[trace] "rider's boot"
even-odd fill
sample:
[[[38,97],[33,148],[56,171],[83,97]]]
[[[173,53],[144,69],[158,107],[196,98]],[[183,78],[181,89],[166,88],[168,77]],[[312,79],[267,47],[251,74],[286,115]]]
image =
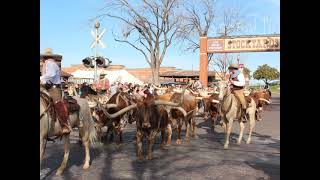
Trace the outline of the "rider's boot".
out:
[[[246,123],[248,119],[246,111],[246,108],[242,108],[241,113],[243,115],[241,115],[243,118],[243,122]]]

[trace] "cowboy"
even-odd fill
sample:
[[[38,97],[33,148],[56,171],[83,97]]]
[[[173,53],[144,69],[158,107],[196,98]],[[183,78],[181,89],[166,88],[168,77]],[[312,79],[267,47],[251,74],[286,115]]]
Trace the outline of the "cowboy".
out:
[[[41,74],[40,79],[40,84],[42,84],[47,90],[54,103],[54,106],[56,110],[58,117],[60,123],[62,127],[62,133],[64,134],[68,134],[71,132],[71,128],[69,124],[69,118],[68,111],[66,106],[63,102],[62,97],[61,82],[60,75],[61,71],[54,58],[61,56],[53,53],[51,48],[47,48],[44,53],[39,57],[42,57],[43,65]]]
[[[99,76],[99,80],[96,81],[93,85],[96,91],[100,94],[101,94],[105,95],[107,91],[108,91],[110,87],[109,80],[106,78],[105,77],[106,74],[102,73]]]
[[[198,89],[202,89],[202,87],[203,87],[201,82],[202,81],[198,80],[194,82],[196,83],[193,84],[193,88]]]
[[[239,100],[241,104],[242,108],[242,117],[244,117],[244,121],[246,122],[247,121],[246,112],[247,107],[247,103],[245,99],[244,91],[245,83],[245,79],[244,75],[239,69],[239,68],[238,64],[231,64],[228,69],[229,69],[230,74],[230,78],[229,80],[231,84],[231,88],[233,93]]]

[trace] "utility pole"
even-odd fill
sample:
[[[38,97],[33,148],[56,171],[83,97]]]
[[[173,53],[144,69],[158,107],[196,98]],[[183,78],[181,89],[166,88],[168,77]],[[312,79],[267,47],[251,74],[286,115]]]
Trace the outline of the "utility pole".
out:
[[[223,64],[224,68],[223,70],[225,71],[227,67],[227,53],[225,53],[224,56],[224,60]],[[224,29],[224,38],[228,37],[227,36],[227,26],[225,26]],[[224,73],[224,78],[226,78],[226,72],[221,72]]]

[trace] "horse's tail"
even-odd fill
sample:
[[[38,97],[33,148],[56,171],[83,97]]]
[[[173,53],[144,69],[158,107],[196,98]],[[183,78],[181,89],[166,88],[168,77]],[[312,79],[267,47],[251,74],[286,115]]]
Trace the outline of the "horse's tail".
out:
[[[81,98],[75,97],[75,98],[80,106],[80,121],[82,121],[85,127],[87,123],[87,127],[86,131],[87,131],[90,143],[94,146],[96,144],[97,140],[97,133],[95,128],[95,124],[91,115],[91,111],[87,100],[83,98]]]
[[[95,128],[94,123],[92,116],[90,116],[89,123],[88,132],[89,136],[89,140],[92,145],[94,146],[96,144],[97,140],[97,133]]]

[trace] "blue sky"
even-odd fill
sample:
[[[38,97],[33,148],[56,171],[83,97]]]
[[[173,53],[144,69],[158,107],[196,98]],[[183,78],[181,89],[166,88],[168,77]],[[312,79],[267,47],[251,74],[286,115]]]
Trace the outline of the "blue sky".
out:
[[[101,0],[42,0],[40,3],[40,50],[41,52],[48,47],[52,48],[54,52],[63,55],[62,67],[66,67],[72,64],[79,64],[83,58],[93,55],[91,50],[90,45],[93,40],[90,34],[93,25],[89,23],[89,19],[94,17],[98,14],[97,11],[102,6],[105,1]],[[241,34],[257,34],[280,33],[280,0],[218,0],[217,5],[218,8],[225,7],[234,7],[239,8],[241,13],[244,17],[248,26]],[[107,48],[99,50],[100,54],[110,59],[113,64],[122,64],[129,68],[148,67],[143,56],[134,49],[126,45],[114,41],[112,34],[112,30],[117,34],[118,22],[108,18],[101,22],[101,27],[107,29],[103,39],[104,44],[106,44]],[[199,67],[199,52],[191,53],[186,53],[177,46],[169,46],[165,59],[161,66],[174,66],[181,69],[192,69],[197,70]],[[260,65],[267,64],[280,70],[280,52],[267,52],[265,53],[245,53],[233,54],[240,57],[240,62],[245,64],[249,69],[253,71]],[[267,23],[264,29],[264,18]]]

